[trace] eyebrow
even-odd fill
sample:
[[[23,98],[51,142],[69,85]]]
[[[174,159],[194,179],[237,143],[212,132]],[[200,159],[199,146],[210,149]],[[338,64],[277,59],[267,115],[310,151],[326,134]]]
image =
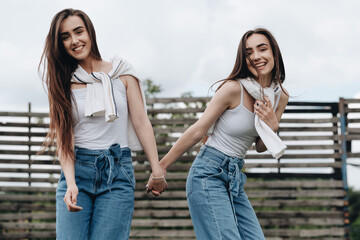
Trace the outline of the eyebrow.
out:
[[[262,43],[258,45],[257,44],[256,48],[259,48],[263,46],[269,46],[265,43]],[[246,51],[252,50],[252,48],[246,48]]]
[[[73,29],[74,32],[81,28],[85,28],[83,26],[79,26]],[[59,35],[62,36],[66,34],[68,34],[68,32],[64,32]]]

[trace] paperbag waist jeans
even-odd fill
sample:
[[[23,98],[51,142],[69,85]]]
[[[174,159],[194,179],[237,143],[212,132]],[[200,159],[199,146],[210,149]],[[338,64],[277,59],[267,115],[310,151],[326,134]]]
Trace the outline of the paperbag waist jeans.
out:
[[[186,192],[189,208],[195,231],[198,240],[233,240],[237,239],[244,240],[261,240],[265,239],[258,220],[245,192],[243,188],[247,178],[241,170],[245,160],[229,156],[214,148],[209,146],[203,146],[193,163],[190,169],[186,185]]]
[[[121,148],[118,144],[114,144],[109,149],[99,150],[92,150],[75,147],[75,179],[79,192],[77,199],[77,205],[84,208],[78,212],[69,212],[63,199],[67,190],[67,186],[64,174],[62,172],[59,180],[56,195],[56,231],[57,239],[62,240],[66,240],[70,239],[79,240],[92,239],[121,240],[128,239],[130,230],[134,206],[134,195],[135,181],[130,148]]]

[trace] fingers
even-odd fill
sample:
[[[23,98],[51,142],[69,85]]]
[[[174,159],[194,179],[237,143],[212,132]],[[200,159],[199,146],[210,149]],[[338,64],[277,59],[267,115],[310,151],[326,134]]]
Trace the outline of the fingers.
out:
[[[64,201],[67,207],[68,211],[73,212],[77,212],[83,209],[82,208],[82,207],[76,205],[77,201],[77,192],[67,191],[64,198]]]
[[[263,101],[261,100],[257,100],[255,101],[255,105],[257,105],[264,109],[267,108],[268,108],[272,109],[272,105],[270,100],[269,97],[265,96]]]
[[[270,99],[266,96],[264,97],[266,106],[272,107]]]
[[[75,192],[74,191],[71,195],[71,200],[72,204],[76,205],[77,201],[77,193]]]
[[[270,102],[266,103],[267,102],[263,103],[262,101],[259,101],[257,100],[254,105],[254,112],[261,120],[265,122],[269,125],[269,122],[270,124],[272,118],[276,116],[275,115],[271,107],[271,103]]]
[[[165,179],[154,179],[150,181],[149,182],[147,188],[147,189],[154,190],[157,192],[161,193],[166,190],[167,186],[167,183]]]
[[[263,119],[264,117],[261,113],[259,108],[255,108],[254,106],[254,113],[259,116],[260,119]]]
[[[265,104],[262,102],[258,100],[257,99],[254,105],[254,112],[261,118],[263,114],[263,110],[264,112],[263,108],[265,108]]]
[[[156,197],[160,196],[161,194],[161,193],[154,190],[151,190],[151,193]]]
[[[146,188],[146,192],[149,193],[152,191],[151,187],[150,189],[148,184],[147,183],[145,187]]]
[[[265,102],[264,102],[257,100],[255,101],[254,108],[254,113],[263,121],[275,132],[278,130],[279,124],[278,120],[277,120],[275,112],[272,107],[269,99],[266,95],[265,98]]]
[[[161,195],[167,188],[167,183],[165,179],[166,178],[158,179],[151,179],[151,176],[148,183],[146,186],[146,192],[149,193],[151,192],[153,195],[157,197]]]
[[[254,106],[254,112],[259,114],[263,116],[269,114],[273,111],[272,108],[271,103],[269,99],[270,98],[265,97],[265,102],[258,100],[255,101]]]

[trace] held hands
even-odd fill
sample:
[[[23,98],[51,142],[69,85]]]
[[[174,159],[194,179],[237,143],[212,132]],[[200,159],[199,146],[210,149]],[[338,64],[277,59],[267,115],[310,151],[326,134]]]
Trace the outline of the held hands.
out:
[[[161,169],[161,171],[156,173],[154,172],[150,175],[146,188],[147,193],[151,193],[150,192],[155,196],[157,197],[161,195],[161,193],[165,191],[167,187],[166,175],[166,171],[165,169]]]
[[[276,115],[272,107],[270,100],[267,96],[264,97],[265,101],[264,102],[259,100],[256,100],[254,106],[254,111],[262,121],[263,121],[275,132],[277,131],[279,127],[279,123],[277,119]]]
[[[64,201],[66,205],[69,212],[77,212],[83,209],[82,207],[75,205],[77,204],[78,188],[76,184],[74,185],[72,185],[68,186],[67,191],[64,198]]]

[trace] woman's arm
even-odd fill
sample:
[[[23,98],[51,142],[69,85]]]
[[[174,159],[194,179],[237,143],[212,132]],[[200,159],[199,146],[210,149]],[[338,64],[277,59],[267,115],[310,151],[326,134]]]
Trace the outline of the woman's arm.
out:
[[[276,111],[274,112],[269,99],[265,97],[266,104],[265,105],[262,101],[256,100],[256,101],[254,105],[254,111],[259,117],[262,120],[275,132],[277,132],[279,127],[279,123],[282,115],[284,112],[288,102],[289,96],[287,91],[285,95],[285,88],[284,90],[281,94],[278,106]],[[263,152],[267,150],[267,149],[262,140],[258,136],[255,143],[257,152]]]
[[[220,116],[226,109],[231,108],[236,106],[240,103],[240,99],[241,89],[239,83],[235,81],[228,81],[217,91],[204,112],[197,122],[187,129],[181,137],[177,141],[167,154],[163,158],[160,163],[163,168],[165,169],[169,166],[176,160],[185,152],[202,139],[206,134],[206,133],[211,126]]]
[[[127,75],[128,76],[121,76],[120,78],[123,82],[126,88],[127,96],[128,101],[129,113],[131,117],[133,126],[151,166],[152,172],[152,177],[157,178],[155,186],[154,184],[154,189],[160,193],[166,189],[167,185],[165,178],[161,178],[166,174],[160,166],[159,161],[156,143],[152,126],[149,119],[144,110],[145,106],[144,106],[141,92],[138,80],[131,76]]]
[[[66,203],[67,207],[70,212],[77,212],[83,209],[82,208],[82,207],[76,205],[77,203],[78,188],[76,184],[75,177],[75,171],[74,160],[70,159],[66,156],[59,150],[58,152],[59,154],[60,164],[65,177],[67,186],[67,190],[65,195],[64,198],[64,202]]]

